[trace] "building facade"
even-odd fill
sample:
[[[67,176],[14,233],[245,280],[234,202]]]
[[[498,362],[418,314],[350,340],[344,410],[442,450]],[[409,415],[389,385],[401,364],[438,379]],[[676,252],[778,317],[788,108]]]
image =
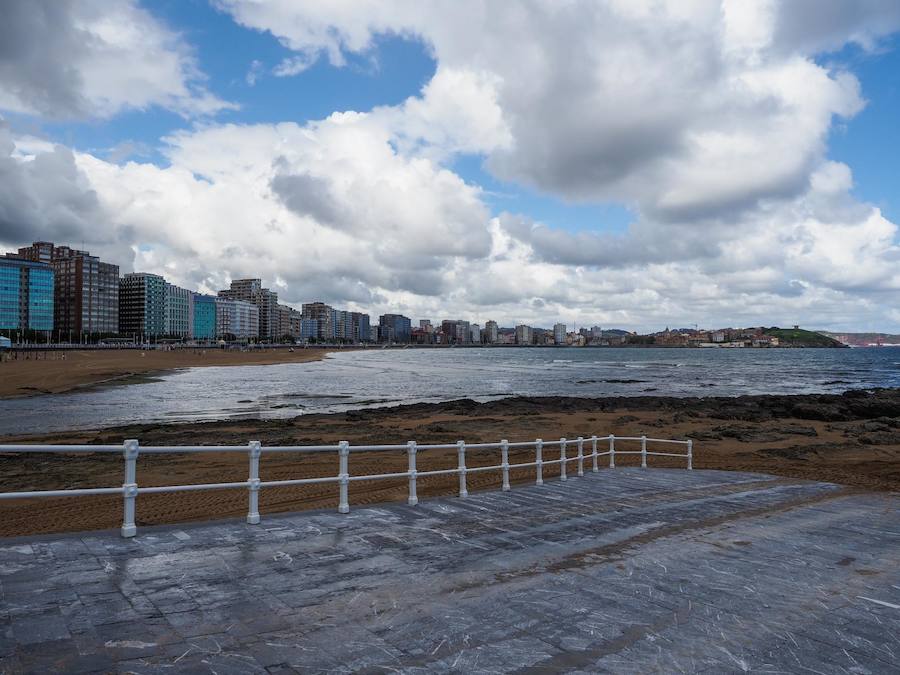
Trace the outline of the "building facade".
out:
[[[278,332],[279,328],[278,297],[276,293],[262,287],[261,279],[241,279],[232,281],[229,289],[220,291],[218,295],[222,298],[250,302],[258,307],[259,331],[258,337],[265,340],[275,340],[279,337]]]
[[[31,246],[18,249],[18,257],[31,261],[45,263],[51,266],[54,272],[54,327],[61,334],[104,334],[117,333],[119,329],[119,266],[102,261],[88,252],[74,249],[67,246],[57,246],[50,242],[34,242]]]
[[[553,338],[555,345],[561,345],[566,344],[566,325],[562,323],[556,323],[553,328]]]
[[[172,337],[180,337],[185,338],[192,337],[194,332],[193,327],[194,318],[193,305],[194,293],[186,289],[167,283],[166,288],[166,308],[165,335]]]
[[[515,329],[515,343],[518,345],[529,345],[533,344],[533,332],[532,327],[525,325],[517,325]]]
[[[16,257],[0,257],[0,330],[17,331],[52,331],[54,327],[54,273],[49,264],[20,259]]]
[[[496,321],[490,320],[486,322],[483,335],[483,342],[489,344],[496,344],[499,340],[499,327]]]
[[[220,297],[215,299],[216,307],[216,333],[218,338],[242,340],[256,339],[259,335],[259,309],[257,305],[249,302]]]
[[[408,317],[397,314],[387,314],[379,316],[379,325],[384,332],[389,334],[388,340],[385,340],[385,335],[381,336],[382,341],[409,342],[411,335],[411,321]]]
[[[121,278],[119,293],[119,331],[122,335],[139,337],[145,339],[167,335],[167,322],[166,304],[167,296],[167,283],[162,276],[146,273],[130,273]]]
[[[193,296],[192,311],[193,315],[192,338],[203,340],[211,340],[216,338],[216,296],[196,294]]]
[[[311,302],[302,305],[302,319],[306,321],[315,321],[315,330],[313,335],[304,334],[305,339],[309,339],[313,338],[317,340],[329,341],[334,339],[337,331],[336,322],[337,318],[334,308],[322,302]],[[308,326],[304,333],[310,333],[310,324],[305,324]]]

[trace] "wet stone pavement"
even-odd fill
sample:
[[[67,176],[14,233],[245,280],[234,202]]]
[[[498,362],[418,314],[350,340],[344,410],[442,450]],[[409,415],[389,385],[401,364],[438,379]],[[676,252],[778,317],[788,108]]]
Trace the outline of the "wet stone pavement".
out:
[[[257,527],[236,522],[145,528],[129,541],[112,532],[0,541],[0,672],[269,673],[296,672],[751,672],[886,673],[900,670],[900,494],[854,492],[837,486],[742,473],[651,469],[616,469],[514,490],[424,501],[415,507],[396,504],[354,509],[348,514],[312,512],[266,517]]]

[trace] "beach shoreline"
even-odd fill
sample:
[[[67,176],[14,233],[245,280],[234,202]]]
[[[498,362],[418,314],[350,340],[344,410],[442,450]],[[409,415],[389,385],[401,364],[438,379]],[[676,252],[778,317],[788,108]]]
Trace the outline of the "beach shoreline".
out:
[[[346,439],[351,445],[436,443],[545,440],[544,459],[558,457],[559,439],[607,435],[694,439],[694,468],[768,473],[789,480],[819,480],[870,490],[900,491],[900,389],[852,390],[842,394],[684,398],[656,396],[591,398],[509,398],[480,403],[467,399],[435,403],[303,415],[288,419],[132,425],[114,428],[1,438],[1,442],[118,444],[127,438],[138,438],[142,445],[244,445],[256,439],[267,445],[330,445]],[[36,455],[0,455],[0,491],[14,491],[121,485],[123,463],[119,455]],[[121,517],[121,497],[78,498],[77,509],[70,498],[0,502],[0,536],[115,528]],[[139,459],[138,480],[142,486],[247,480],[246,453],[218,453],[201,455],[145,455]],[[138,524],[155,524],[237,517],[246,511],[247,489],[140,495]],[[264,453],[260,469],[264,481],[330,476],[337,473],[337,453],[294,454]],[[267,513],[337,507],[337,486],[331,483],[266,489],[260,493],[261,509]],[[351,506],[406,499],[405,479],[353,483],[350,492]],[[350,471],[355,475],[405,471],[406,452],[350,453]],[[422,478],[419,487],[420,497],[455,494],[456,474]],[[419,453],[419,471],[456,467],[456,451],[426,451]],[[471,474],[469,490],[499,488],[499,471]],[[495,451],[470,451],[472,466],[498,463]],[[684,459],[651,456],[650,467],[685,467]],[[533,482],[534,468],[513,470],[512,483]],[[510,462],[534,461],[533,450],[511,453]],[[635,454],[617,458],[618,467],[640,462]],[[559,472],[555,465],[544,467],[546,479]],[[619,449],[636,450],[640,444],[623,441]]]
[[[219,366],[271,365],[275,364],[312,362],[324,359],[329,353],[344,350],[333,347],[311,347],[305,348],[271,347],[247,350],[212,348],[180,348],[168,350],[111,349],[97,350],[34,351],[21,353],[18,359],[0,362],[0,400],[48,394],[57,394],[103,386],[111,386],[155,379],[167,373],[187,368]]]

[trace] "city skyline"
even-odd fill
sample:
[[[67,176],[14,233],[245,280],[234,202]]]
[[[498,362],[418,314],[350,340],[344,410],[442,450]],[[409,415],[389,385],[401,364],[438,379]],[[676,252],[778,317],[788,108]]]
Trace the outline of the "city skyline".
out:
[[[819,329],[900,332],[898,150],[900,5],[890,1],[659,3],[537,3],[519,8],[475,1],[447,7],[386,2],[348,12],[317,3],[173,2],[13,2],[4,5],[6,45],[0,68],[0,248],[13,250],[37,240],[66,241],[130,272],[159,274],[177,286],[212,295],[237,279],[260,279],[285,303],[297,306],[315,299],[356,312],[500,322],[506,325],[600,324],[649,331],[667,325],[808,325]]]

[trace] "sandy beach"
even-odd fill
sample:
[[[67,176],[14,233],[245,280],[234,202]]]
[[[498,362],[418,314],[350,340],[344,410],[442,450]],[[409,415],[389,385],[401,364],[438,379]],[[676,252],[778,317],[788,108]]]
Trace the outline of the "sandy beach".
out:
[[[208,348],[200,349],[150,350],[146,351],[126,349],[70,351],[20,352],[17,359],[0,362],[0,399],[46,393],[60,393],[79,388],[128,381],[179,368],[214,366],[258,365],[313,361],[323,359],[330,349],[317,347],[289,349],[280,347],[245,351]]]
[[[465,400],[266,421],[237,421],[168,425],[138,425],[104,430],[2,440],[65,443],[119,443],[126,438],[138,438],[143,445],[242,444],[258,439],[264,444],[376,443],[435,442],[554,439],[607,434],[695,439],[695,468],[764,472],[784,477],[828,481],[871,490],[900,490],[900,390],[853,391],[843,395],[751,396],[732,398],[513,398],[484,403]],[[0,490],[29,490],[121,485],[123,460],[117,455],[35,456],[0,456]],[[118,527],[121,516],[120,497],[7,501],[0,503],[0,536]],[[146,455],[139,460],[138,482],[145,486],[179,483],[241,481],[247,478],[247,456],[241,453],[211,455]],[[138,523],[144,525],[242,516],[246,511],[246,489],[139,496]],[[261,493],[261,512],[268,513],[337,506],[336,484],[263,489]],[[292,455],[264,454],[260,468],[263,479],[303,478],[337,474],[337,454]],[[350,490],[351,505],[404,500],[407,481],[402,481],[354,482]],[[350,470],[354,475],[405,471],[406,454],[402,452],[351,453]],[[454,494],[458,477],[451,475],[421,479],[420,497]],[[455,467],[456,452],[432,451],[419,453],[419,470]],[[469,490],[497,488],[501,480],[497,471],[469,475]],[[496,451],[469,452],[469,466],[497,464]],[[650,466],[684,466],[684,459],[652,457]],[[512,483],[533,481],[534,469],[513,470]],[[511,462],[533,461],[533,451],[511,455]],[[619,457],[619,466],[637,464],[637,456]],[[551,458],[559,449],[547,448],[545,458]],[[559,470],[548,467],[544,476],[553,476]]]

